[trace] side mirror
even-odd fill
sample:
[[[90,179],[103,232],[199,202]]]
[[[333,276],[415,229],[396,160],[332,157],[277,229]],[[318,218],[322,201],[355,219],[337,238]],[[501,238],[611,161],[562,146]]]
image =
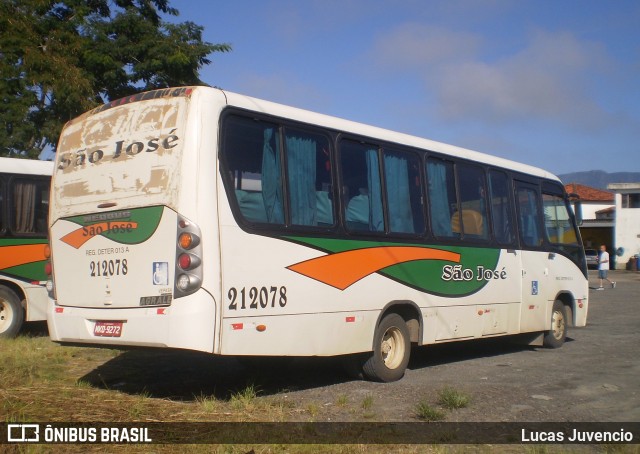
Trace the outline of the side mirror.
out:
[[[574,211],[576,218],[576,222],[579,227],[583,224],[582,205],[581,201],[577,199],[574,203]]]
[[[567,196],[569,200],[573,202],[574,212],[576,220],[577,225],[580,226],[583,224],[582,205],[579,195],[575,193],[568,193]]]

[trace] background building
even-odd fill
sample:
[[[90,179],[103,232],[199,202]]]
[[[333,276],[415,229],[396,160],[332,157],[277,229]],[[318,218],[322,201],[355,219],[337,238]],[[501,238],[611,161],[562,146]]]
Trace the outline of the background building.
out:
[[[615,228],[614,241],[618,255],[617,259],[618,269],[624,268],[632,257],[640,254],[640,183],[614,183],[608,185],[608,188],[615,193]]]
[[[589,248],[598,249],[601,244],[605,244],[608,250],[612,250],[615,245],[614,231],[615,217],[615,202],[614,193],[585,185],[574,183],[565,185],[566,192],[578,194],[582,203],[582,209],[583,223],[580,227],[580,230],[583,242],[585,248]]]

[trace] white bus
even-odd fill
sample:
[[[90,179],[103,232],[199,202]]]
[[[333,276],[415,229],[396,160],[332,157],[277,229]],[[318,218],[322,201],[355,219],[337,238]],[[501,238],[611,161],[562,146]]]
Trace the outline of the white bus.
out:
[[[49,190],[53,166],[53,162],[2,157],[0,161],[0,337],[13,337],[18,334],[25,321],[46,321],[48,295],[45,285],[48,277],[45,271],[46,262],[49,196]]]
[[[460,148],[207,87],[186,87],[149,92],[107,104],[67,123],[60,138],[52,189],[50,225],[55,301],[47,317],[52,340],[72,344],[157,347],[198,350],[218,355],[311,356],[350,355],[369,379],[389,382],[402,377],[409,361],[410,346],[528,333],[531,341],[557,348],[564,342],[568,325],[585,326],[589,302],[586,263],[575,219],[559,178],[539,169]]]

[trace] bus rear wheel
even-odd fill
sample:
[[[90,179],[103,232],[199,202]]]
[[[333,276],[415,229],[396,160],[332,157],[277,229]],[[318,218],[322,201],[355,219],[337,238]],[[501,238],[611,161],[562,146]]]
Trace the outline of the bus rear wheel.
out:
[[[555,300],[553,306],[551,316],[551,323],[550,330],[545,332],[543,340],[543,345],[548,348],[559,348],[564,344],[568,330],[568,326],[567,311],[565,305],[559,300]]]
[[[5,338],[11,338],[16,336],[20,330],[24,321],[24,311],[17,295],[11,290],[5,287],[0,287],[0,337]]]
[[[363,370],[365,377],[371,380],[383,382],[390,382],[398,380],[403,377],[409,361],[410,351],[410,333],[405,321],[400,315],[393,313],[385,316],[380,323],[377,328],[374,335],[374,351],[366,361],[363,366]]]

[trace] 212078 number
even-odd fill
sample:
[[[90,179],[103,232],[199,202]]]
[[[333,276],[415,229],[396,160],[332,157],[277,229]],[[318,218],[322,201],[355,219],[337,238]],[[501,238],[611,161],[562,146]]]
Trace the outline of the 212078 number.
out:
[[[239,290],[234,287],[230,288],[227,295],[229,300],[228,310],[258,309],[270,307],[275,308],[276,304],[280,307],[285,307],[287,303],[287,288],[284,286],[272,286],[268,287],[264,286],[259,288],[255,287],[251,287],[248,291],[244,287]]]
[[[89,262],[90,274],[91,277],[107,277],[121,275],[127,275],[128,271],[128,266],[127,259],[117,259],[113,260],[93,261]]]

